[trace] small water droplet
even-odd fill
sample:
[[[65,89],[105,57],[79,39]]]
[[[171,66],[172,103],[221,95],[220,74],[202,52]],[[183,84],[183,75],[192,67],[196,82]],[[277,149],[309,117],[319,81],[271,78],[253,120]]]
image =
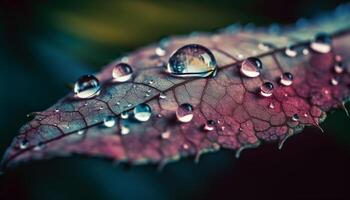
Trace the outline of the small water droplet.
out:
[[[85,132],[85,130],[80,130],[76,133],[79,135],[83,135]]]
[[[210,131],[214,130],[215,126],[215,122],[213,120],[209,120],[204,124],[203,129],[206,131]]]
[[[150,84],[150,85],[154,83],[154,80],[150,80],[149,79],[148,84]]]
[[[42,150],[45,146],[45,144],[41,142],[39,142],[33,149],[34,151],[38,151]]]
[[[74,92],[77,97],[82,98],[90,98],[99,94],[100,89],[100,85],[98,80],[95,76],[91,75],[84,75],[78,79],[74,86]]]
[[[87,106],[88,105],[87,101],[85,104],[84,102],[84,106]]]
[[[294,46],[289,46],[289,47],[285,49],[285,55],[289,57],[296,57],[298,54],[298,52],[296,51]]]
[[[336,63],[337,62],[341,62],[342,60],[342,56],[340,55],[336,55],[335,58]]]
[[[304,48],[302,52],[304,56],[305,55],[308,55],[309,53],[309,49],[305,48]]]
[[[260,87],[260,95],[264,96],[265,97],[269,97],[273,94],[274,86],[271,82],[267,82],[263,83]]]
[[[116,105],[120,105],[120,101],[118,101],[117,100]]]
[[[280,79],[280,83],[285,86],[290,86],[293,82],[294,77],[290,72],[286,72],[282,74]]]
[[[338,81],[336,78],[332,78],[330,82],[331,84],[331,85],[335,86],[338,85],[339,82]]]
[[[61,111],[59,109],[55,109],[56,114],[57,113]]]
[[[310,47],[310,48],[316,52],[321,53],[327,53],[331,51],[332,40],[330,36],[328,34],[324,33],[319,33],[315,36],[314,41],[311,42]]]
[[[181,122],[185,122],[183,123],[190,122],[192,120],[193,116],[193,106],[191,104],[185,103],[183,104],[181,104],[177,109],[176,113],[177,119]]]
[[[161,92],[159,95],[160,100],[161,99],[165,99],[167,97],[165,93]]]
[[[121,127],[121,133],[122,135],[126,135],[130,133],[130,131],[129,127],[125,125],[121,125],[120,129]]]
[[[299,115],[298,114],[294,114],[291,119],[293,119],[291,120],[296,122],[299,121]]]
[[[157,47],[155,50],[156,55],[160,56],[164,56],[166,53],[165,49],[164,49],[161,47]]]
[[[342,73],[343,73],[344,69],[344,67],[342,63],[343,62],[339,62],[335,64],[334,67],[334,71],[339,74]]]
[[[268,50],[272,49],[272,45],[268,43],[259,43],[258,46],[259,49],[265,51],[270,51]]]
[[[168,130],[162,133],[161,134],[161,138],[164,139],[169,139],[171,135],[171,132]]]
[[[249,57],[242,62],[240,70],[242,74],[248,77],[258,77],[260,75],[260,71],[262,68],[262,63],[259,58],[253,57]]]
[[[182,145],[183,149],[188,150],[189,149],[189,145],[188,144],[184,144]]]
[[[149,120],[151,116],[152,113],[151,108],[148,104],[143,103],[138,105],[137,105],[134,109],[133,111],[135,119],[138,119],[136,120],[140,121],[144,122]]]
[[[115,116],[108,116],[104,118],[103,122],[104,126],[110,128],[114,126],[116,122],[116,121],[114,117]]]
[[[270,109],[274,109],[275,107],[276,106],[272,103],[270,103],[269,106]]]
[[[157,114],[157,117],[160,118],[162,117],[162,114]]]
[[[103,110],[103,108],[105,107],[101,106],[100,105],[99,110]]]
[[[126,111],[125,111],[120,114],[120,115],[122,119],[128,119],[129,115],[130,114]]]
[[[203,46],[196,44],[190,44],[182,47],[173,53],[169,60],[167,67],[167,72],[174,76],[183,77],[206,77],[213,74],[216,71],[217,67],[216,61],[213,55],[210,50]]]
[[[128,108],[132,107],[132,104],[128,103],[130,104],[127,104],[127,107],[130,107]]]
[[[125,82],[131,79],[132,77],[133,70],[132,70],[131,66],[125,63],[119,63],[115,65],[112,71],[112,77],[113,77],[115,81],[120,82]]]
[[[29,141],[27,139],[23,139],[20,143],[19,147],[21,148],[19,149],[26,149],[29,145]]]

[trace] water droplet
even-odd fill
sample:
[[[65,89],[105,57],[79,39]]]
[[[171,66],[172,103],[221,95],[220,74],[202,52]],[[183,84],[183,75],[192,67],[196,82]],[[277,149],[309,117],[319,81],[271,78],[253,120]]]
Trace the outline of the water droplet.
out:
[[[170,58],[167,66],[167,70],[171,75],[181,77],[206,77],[213,74],[216,71],[217,67],[216,61],[213,54],[206,47],[196,44],[190,44],[184,46],[180,48],[175,52],[174,52]]]
[[[165,99],[166,98],[166,94],[162,92],[162,93],[159,94],[159,98],[161,99]]]
[[[336,55],[335,58],[336,63],[337,62],[341,62],[342,60],[342,56],[340,55]]]
[[[269,106],[270,109],[274,109],[275,107],[276,106],[272,103],[270,103]]]
[[[193,106],[191,104],[185,103],[183,104],[181,104],[177,109],[176,113],[177,119],[181,122],[185,122],[183,123],[190,122],[192,120],[193,116]]]
[[[83,135],[85,132],[85,130],[80,130],[76,133],[79,135]]]
[[[291,120],[296,122],[299,121],[299,115],[298,114],[294,114],[291,119],[293,119]]]
[[[61,111],[59,109],[55,109],[56,114],[57,113]]]
[[[188,144],[184,144],[182,145],[183,149],[188,150],[189,149],[189,145]]]
[[[286,72],[282,74],[280,79],[280,83],[285,86],[290,86],[293,82],[294,77],[293,76],[290,72]]]
[[[41,142],[39,142],[33,149],[34,151],[38,151],[42,150],[45,146],[45,144]]]
[[[149,79],[148,84],[150,84],[150,85],[154,83],[154,80],[150,80]]]
[[[310,47],[313,50],[319,53],[327,53],[331,51],[331,45],[332,41],[330,36],[328,34],[324,33],[320,33],[316,35],[313,42],[311,42]]]
[[[331,85],[335,86],[338,85],[339,82],[338,81],[336,78],[332,78],[330,82],[331,84]]]
[[[240,70],[242,74],[248,77],[256,77],[260,75],[260,71],[262,68],[262,61],[261,63],[260,59],[253,57],[249,57],[242,62]]]
[[[342,63],[343,62],[339,62],[337,63],[336,63],[334,67],[334,71],[339,74],[342,73],[343,73],[344,69],[344,67]]]
[[[127,107],[130,107],[128,108],[132,107],[132,104],[128,103],[130,104],[127,104]]]
[[[87,106],[88,105],[87,101],[85,104],[84,102],[84,106]]]
[[[162,133],[161,134],[161,138],[164,139],[169,139],[171,135],[171,132],[168,130]]]
[[[129,117],[129,113],[126,111],[125,111],[120,114],[120,115],[122,119],[127,119]]]
[[[215,126],[215,122],[213,120],[209,120],[204,124],[203,129],[206,131],[210,131],[214,130]]]
[[[270,82],[267,82],[263,83],[260,87],[260,94],[265,97],[270,97],[273,93],[274,87],[272,83]]]
[[[91,75],[85,75],[81,77],[80,77],[74,86],[74,92],[77,97],[82,98],[90,98],[99,94],[100,89],[100,85],[98,80],[95,76]]]
[[[101,106],[100,105],[99,110],[103,110],[103,108],[105,107]]]
[[[285,49],[285,55],[289,57],[296,57],[298,53],[295,49],[295,47],[293,46],[289,46],[289,47]]]
[[[258,46],[259,49],[264,51],[268,51],[273,48],[271,44],[267,43],[259,43]]]
[[[116,122],[114,116],[108,116],[104,118],[103,122],[104,126],[110,128],[114,126]]]
[[[131,66],[125,63],[119,63],[115,65],[112,72],[112,77],[113,77],[115,81],[120,82],[125,82],[131,79],[132,77],[133,70],[132,70]]]
[[[308,55],[309,54],[309,50],[306,48],[304,48],[302,52],[304,56],[305,55]]]
[[[140,121],[144,122],[149,120],[151,116],[152,113],[151,108],[148,104],[143,103],[138,105],[137,105],[134,109],[133,111],[135,119],[138,119],[136,120]]]
[[[155,50],[156,55],[160,56],[164,56],[166,53],[165,49],[164,49],[161,47],[157,47]]]
[[[120,129],[121,127],[121,133],[122,135],[126,135],[130,133],[130,131],[129,127],[125,125],[121,125]]]
[[[27,139],[23,139],[20,143],[19,147],[21,148],[19,149],[26,149],[29,145],[29,141]]]

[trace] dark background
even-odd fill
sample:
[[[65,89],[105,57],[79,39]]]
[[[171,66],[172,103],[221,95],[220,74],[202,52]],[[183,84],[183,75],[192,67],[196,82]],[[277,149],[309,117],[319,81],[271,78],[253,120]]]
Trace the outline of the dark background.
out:
[[[194,31],[212,31],[235,22],[246,23],[253,22],[259,25],[268,25],[275,22],[283,24],[293,23],[300,17],[312,17],[334,9],[343,1],[304,1],[299,0],[291,1],[258,1],[254,0],[234,1],[210,0],[193,1],[146,1],[100,1],[96,0],[60,1],[47,1],[1,0],[0,5],[0,153],[2,155],[19,127],[28,119],[24,116],[29,112],[44,110],[68,92],[64,84],[72,82],[84,73],[98,71],[101,67],[122,54],[172,34],[184,34]],[[224,150],[217,153],[204,155],[198,165],[193,163],[193,157],[169,165],[159,173],[154,166],[139,166],[128,168],[113,165],[105,160],[81,157],[63,158],[26,164],[0,177],[0,199],[169,199],[342,199],[349,199],[350,161],[350,119],[339,109],[329,115],[322,127],[326,130],[324,134],[313,128],[308,128],[301,134],[290,139],[281,151],[277,149],[277,144],[265,144],[256,149],[244,151],[240,159],[234,159],[234,152]]]

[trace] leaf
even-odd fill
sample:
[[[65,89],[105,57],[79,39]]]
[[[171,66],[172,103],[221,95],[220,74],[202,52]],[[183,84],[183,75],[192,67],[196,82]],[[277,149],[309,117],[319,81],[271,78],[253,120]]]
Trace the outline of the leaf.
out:
[[[47,110],[35,113],[35,118],[23,126],[6,152],[2,162],[2,168],[6,169],[26,161],[79,154],[104,157],[121,162],[128,162],[134,164],[157,163],[161,166],[168,162],[187,156],[196,155],[196,161],[203,152],[216,151],[221,147],[236,150],[237,157],[243,149],[257,146],[264,142],[278,141],[281,147],[286,139],[299,132],[307,125],[319,127],[319,123],[325,119],[325,112],[333,108],[343,106],[344,101],[349,98],[350,71],[349,67],[350,57],[350,39],[349,6],[339,7],[335,13],[321,20],[315,20],[311,22],[299,21],[299,26],[285,27],[256,28],[231,26],[217,33],[212,34],[204,33],[172,37],[134,52],[113,62],[96,75],[102,85],[100,95],[90,99],[77,99],[72,92]],[[216,59],[219,68],[214,78],[202,78],[198,77],[186,78],[173,77],[163,71],[172,52],[185,45],[194,43],[202,45],[210,49]],[[260,59],[264,66],[260,76],[255,78],[245,78],[239,71],[243,58],[253,56]],[[111,81],[112,68],[121,61],[129,63],[133,69],[133,78],[130,82],[118,83]],[[311,50],[309,46],[316,33],[327,32],[332,36],[332,50],[328,53],[318,53]],[[131,116],[134,107],[144,102],[151,107],[153,113],[149,121],[141,122],[131,119],[125,120],[120,117],[121,112],[128,112]],[[175,113],[179,104],[188,103],[194,107],[194,117],[190,123],[181,123],[176,120]],[[264,81],[274,82],[275,88],[272,97],[260,97],[258,90]],[[282,86],[279,82],[279,78],[283,72],[291,72],[295,77],[292,86]],[[115,119],[117,125],[110,128],[103,127],[103,120],[111,115]],[[203,131],[203,126],[209,120],[214,121],[214,130]],[[291,47],[299,53],[294,57],[286,56],[285,50]],[[333,68],[341,63],[348,67],[341,73],[336,73]],[[127,124],[130,134],[121,134],[122,124]],[[160,51],[166,55],[156,55]]]

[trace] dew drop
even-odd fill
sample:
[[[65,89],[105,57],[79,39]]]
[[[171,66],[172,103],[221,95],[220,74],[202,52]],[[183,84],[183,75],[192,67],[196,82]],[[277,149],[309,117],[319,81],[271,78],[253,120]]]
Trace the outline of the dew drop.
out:
[[[259,49],[263,51],[267,51],[271,49],[272,49],[272,45],[268,43],[259,43],[258,46]]]
[[[344,69],[342,62],[339,62],[335,64],[334,67],[334,71],[339,74],[342,73],[343,73]]]
[[[80,130],[76,133],[79,135],[83,135],[85,132],[85,130]]]
[[[309,49],[305,48],[302,50],[303,55],[308,55],[309,53]]]
[[[270,109],[274,109],[275,107],[276,106],[272,103],[270,103],[269,106]]]
[[[289,57],[296,57],[298,53],[295,49],[295,47],[291,46],[285,49],[285,55]]]
[[[42,150],[45,146],[45,144],[41,142],[37,144],[33,149],[34,151],[38,151]]]
[[[171,135],[171,132],[168,130],[162,133],[161,134],[161,138],[164,139],[169,139]]]
[[[115,81],[120,82],[125,82],[131,79],[133,71],[130,65],[129,65],[125,63],[119,63],[115,65],[112,71],[112,76]]]
[[[122,119],[128,119],[129,115],[130,114],[126,111],[125,111],[120,114],[120,115]]]
[[[104,118],[103,122],[104,126],[110,128],[114,126],[116,122],[114,116],[108,116]]]
[[[134,109],[133,111],[135,119],[138,119],[136,120],[140,121],[144,122],[149,120],[151,116],[152,113],[151,108],[148,104],[143,103],[138,105],[137,105]]]
[[[311,42],[310,47],[313,50],[319,53],[327,53],[331,51],[331,45],[332,41],[330,36],[328,34],[324,33],[319,33],[315,36],[314,41]]]
[[[299,115],[298,114],[294,114],[291,119],[293,119],[291,120],[296,122],[299,121]]]
[[[174,76],[183,77],[206,77],[212,75],[217,70],[217,66],[216,61],[213,55],[210,50],[203,46],[196,44],[190,44],[182,47],[173,53],[169,60],[167,67],[167,72]]]
[[[260,71],[262,68],[262,63],[259,58],[253,57],[249,57],[242,62],[240,70],[242,74],[248,77],[258,77],[260,75]]]
[[[270,97],[273,93],[274,87],[272,83],[270,82],[267,82],[263,83],[260,87],[260,95],[264,96],[265,97]]]
[[[335,78],[332,78],[330,82],[331,84],[331,85],[335,86],[338,85],[339,81]]]
[[[59,109],[55,109],[56,114],[57,113],[61,111]]]
[[[188,144],[184,144],[182,145],[183,149],[188,150],[189,149],[189,145]]]
[[[126,135],[130,133],[130,131],[129,127],[125,125],[121,125],[120,129],[121,127],[121,133],[122,135]]]
[[[280,79],[280,83],[285,86],[290,86],[293,82],[294,77],[293,76],[290,72],[286,72],[282,74]]]
[[[165,99],[167,97],[165,93],[164,94],[163,92],[159,94],[159,98],[161,99]]]
[[[26,149],[29,145],[29,141],[27,139],[23,139],[20,143],[19,147],[21,148],[19,149]]]
[[[206,131],[210,131],[214,130],[215,126],[215,122],[213,120],[209,120],[204,124],[203,129]]]
[[[164,49],[161,47],[157,47],[155,50],[156,55],[160,56],[164,56],[166,53],[165,49]]]
[[[95,76],[91,75],[84,75],[78,79],[74,86],[74,92],[77,97],[82,98],[90,98],[95,96],[99,94],[100,89],[100,85],[98,80]]]
[[[176,115],[177,119],[181,122],[185,122],[183,123],[190,122],[192,120],[193,116],[193,106],[191,104],[185,103],[183,104],[182,104],[177,108]]]

